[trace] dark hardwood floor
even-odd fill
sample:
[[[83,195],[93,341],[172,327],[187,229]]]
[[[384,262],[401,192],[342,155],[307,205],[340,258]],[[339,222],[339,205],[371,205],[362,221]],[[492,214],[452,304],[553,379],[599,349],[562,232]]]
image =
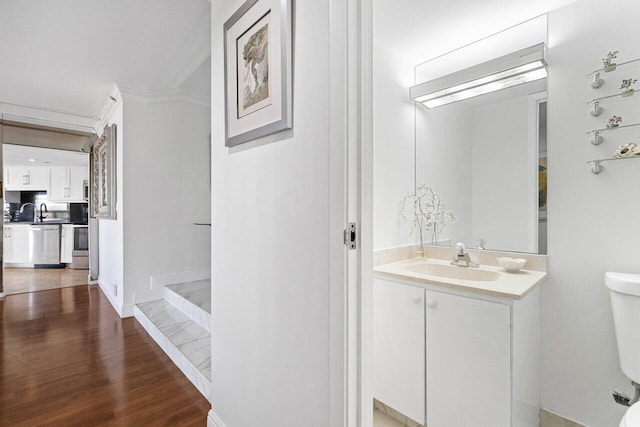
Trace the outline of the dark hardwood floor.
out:
[[[59,289],[6,296],[0,303],[0,426],[165,426],[205,426],[210,405],[133,318],[121,319],[97,286],[78,286]]]

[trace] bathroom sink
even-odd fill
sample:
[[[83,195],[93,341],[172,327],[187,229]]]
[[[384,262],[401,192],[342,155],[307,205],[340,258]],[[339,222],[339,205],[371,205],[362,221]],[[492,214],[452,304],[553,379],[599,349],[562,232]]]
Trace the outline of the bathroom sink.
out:
[[[501,275],[500,272],[484,270],[476,268],[464,267],[460,267],[451,265],[422,263],[404,267],[406,270],[415,273],[439,277],[443,277],[451,279],[482,281],[495,281],[499,279]]]

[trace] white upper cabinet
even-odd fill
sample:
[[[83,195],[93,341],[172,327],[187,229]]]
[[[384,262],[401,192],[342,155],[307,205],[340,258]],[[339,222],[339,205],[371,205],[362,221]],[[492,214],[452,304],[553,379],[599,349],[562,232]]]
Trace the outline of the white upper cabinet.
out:
[[[50,182],[48,197],[49,201],[62,202],[83,202],[83,190],[84,182],[88,176],[88,168],[85,166],[53,166],[49,168]]]
[[[49,180],[48,167],[42,166],[25,167],[18,166],[14,167],[7,167],[5,170],[5,190],[37,190],[46,191],[49,187]]]

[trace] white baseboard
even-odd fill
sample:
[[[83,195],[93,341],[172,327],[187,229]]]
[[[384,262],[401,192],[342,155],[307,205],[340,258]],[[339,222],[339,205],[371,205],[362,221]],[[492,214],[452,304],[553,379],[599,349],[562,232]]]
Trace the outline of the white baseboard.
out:
[[[215,410],[211,409],[208,414],[207,419],[207,427],[227,427],[224,423],[220,418],[214,411]]]

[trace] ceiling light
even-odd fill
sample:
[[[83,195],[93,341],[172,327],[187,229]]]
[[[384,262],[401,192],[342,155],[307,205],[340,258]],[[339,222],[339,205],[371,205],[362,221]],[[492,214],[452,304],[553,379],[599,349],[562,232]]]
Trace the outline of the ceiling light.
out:
[[[410,88],[410,96],[412,100],[423,103],[427,108],[432,108],[481,95],[514,86],[545,78],[547,74],[546,67],[546,47],[543,42],[536,45],[436,79],[419,84]]]
[[[36,160],[37,159],[29,158],[28,161],[31,162],[35,162]]]

